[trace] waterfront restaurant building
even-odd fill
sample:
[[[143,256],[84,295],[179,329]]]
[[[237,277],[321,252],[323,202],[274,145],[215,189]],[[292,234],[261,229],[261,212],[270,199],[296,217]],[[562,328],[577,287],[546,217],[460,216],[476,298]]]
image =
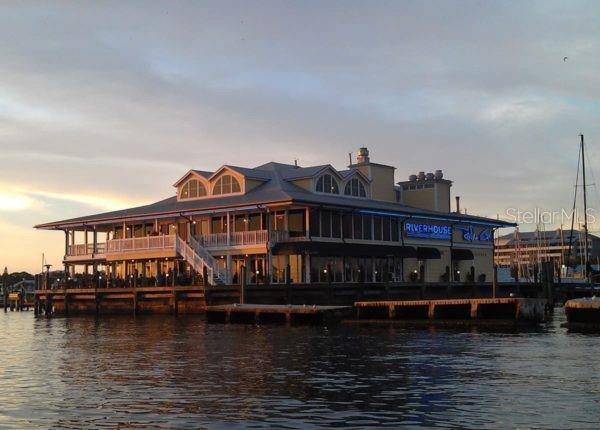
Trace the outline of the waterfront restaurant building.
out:
[[[371,162],[367,148],[360,148],[356,162],[340,171],[328,164],[306,167],[272,162],[252,168],[224,165],[214,171],[189,170],[175,183],[173,196],[149,205],[61,221],[40,224],[35,228],[64,231],[65,240],[64,264],[68,282],[91,278],[101,286],[136,285],[201,285],[240,284],[243,276],[248,284],[274,284],[426,282],[491,282],[493,275],[493,229],[514,225],[502,221],[451,212],[450,193],[452,182],[444,178],[441,171],[411,175],[407,181],[395,183],[393,166]]]

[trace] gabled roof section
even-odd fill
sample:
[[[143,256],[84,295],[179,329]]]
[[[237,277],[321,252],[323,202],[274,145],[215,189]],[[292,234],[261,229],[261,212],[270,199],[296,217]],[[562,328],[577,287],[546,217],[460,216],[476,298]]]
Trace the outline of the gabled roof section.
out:
[[[289,181],[302,179],[315,177],[323,173],[327,170],[329,170],[339,179],[343,179],[339,172],[330,164],[322,165],[300,168],[295,168],[291,171],[283,172],[283,179]]]
[[[209,172],[203,171],[198,170],[190,169],[178,180],[173,184],[174,187],[178,187],[181,183],[188,179],[189,175],[195,175],[201,178],[206,179],[213,173]]]
[[[349,169],[347,170],[339,171],[340,175],[346,180],[348,179],[355,174],[361,177],[366,183],[370,183],[371,181],[368,177],[359,170],[357,169]]]
[[[272,174],[265,170],[256,169],[240,167],[239,166],[223,165],[208,178],[210,180],[217,176],[224,170],[230,170],[244,176],[244,177],[257,180],[266,181],[270,180],[272,178]]]

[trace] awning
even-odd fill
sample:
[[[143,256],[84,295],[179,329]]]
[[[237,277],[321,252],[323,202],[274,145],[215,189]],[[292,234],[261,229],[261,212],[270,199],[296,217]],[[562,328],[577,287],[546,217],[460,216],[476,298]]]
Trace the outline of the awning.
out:
[[[474,256],[471,250],[467,249],[454,249],[454,247],[451,251],[451,259],[454,260],[473,260]]]
[[[440,249],[429,247],[417,247],[417,258],[422,260],[431,259],[439,259],[441,258],[441,254],[439,250]]]
[[[304,241],[298,242],[284,242],[275,244],[271,250],[273,255],[288,255],[305,254],[323,256],[381,257],[393,257],[416,258],[417,253],[415,248],[408,246],[362,244],[350,243],[328,242]]]

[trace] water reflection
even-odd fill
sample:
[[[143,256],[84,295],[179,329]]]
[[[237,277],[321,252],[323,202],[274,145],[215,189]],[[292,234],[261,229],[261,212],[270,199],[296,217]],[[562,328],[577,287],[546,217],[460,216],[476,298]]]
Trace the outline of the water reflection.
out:
[[[560,328],[560,318],[538,330],[522,331],[479,329],[453,330],[358,326],[298,327],[206,324],[201,317],[174,318],[165,316],[137,317],[34,319],[31,313],[0,314],[0,378],[0,427],[91,428],[303,427],[430,426],[488,428],[523,426],[596,428],[600,420],[600,369],[595,359],[600,351],[599,336],[571,334]]]

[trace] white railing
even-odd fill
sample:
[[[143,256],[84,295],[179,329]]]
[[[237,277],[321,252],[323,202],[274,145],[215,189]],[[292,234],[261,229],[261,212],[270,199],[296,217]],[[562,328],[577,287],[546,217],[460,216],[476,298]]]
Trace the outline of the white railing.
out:
[[[106,249],[106,243],[97,243],[96,249],[94,253],[94,244],[83,244],[69,245],[67,249],[67,256],[84,256],[94,254],[104,254]]]
[[[211,247],[228,246],[228,237],[227,233],[216,233],[214,234],[208,234],[199,236],[198,241],[203,247]]]
[[[231,238],[230,245],[246,245],[265,244],[268,240],[269,235],[267,230],[258,230],[256,231],[235,232],[231,234]]]
[[[267,244],[267,242],[273,242],[271,243],[293,240],[305,240],[304,236],[297,238],[290,238],[289,232],[283,231],[254,230],[256,231],[233,232],[229,234],[229,241],[227,233],[220,233],[201,235],[198,237],[197,241],[199,245],[205,248],[223,247],[230,246],[255,245]]]
[[[226,269],[222,270],[220,269],[218,264],[214,257],[209,253],[207,249],[200,244],[197,240],[191,237],[189,243],[193,250],[202,258],[205,263],[217,277],[222,281],[226,281]]]
[[[176,245],[176,235],[162,235],[160,236],[154,236],[134,238],[108,240],[106,253],[116,253],[143,250],[166,249],[174,249]]]
[[[283,231],[275,230],[270,232],[270,242],[273,243],[288,241],[289,239],[289,232],[287,231]]]
[[[221,274],[219,272],[214,258],[195,241],[194,245],[188,244],[179,237],[176,238],[176,250],[198,273],[203,273],[205,267],[206,269],[207,278],[205,281],[212,285],[216,285],[217,283],[215,277],[216,274],[217,279],[223,279]]]

